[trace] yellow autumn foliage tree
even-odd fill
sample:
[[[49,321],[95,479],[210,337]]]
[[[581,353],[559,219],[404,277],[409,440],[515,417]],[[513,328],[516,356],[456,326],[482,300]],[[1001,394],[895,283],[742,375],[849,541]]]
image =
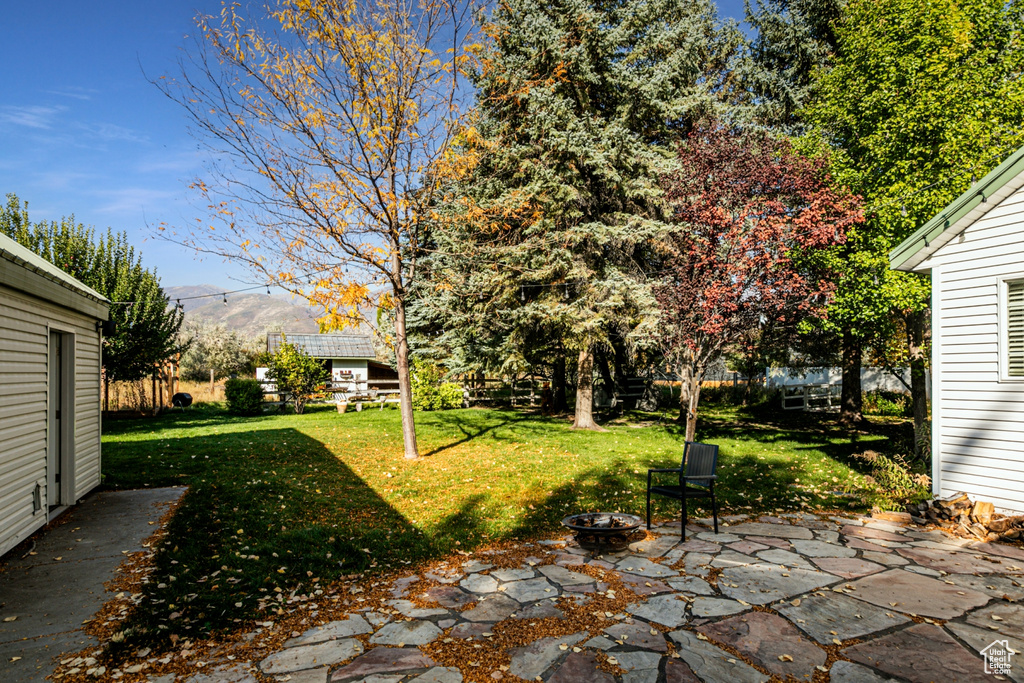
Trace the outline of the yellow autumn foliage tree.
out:
[[[284,0],[265,16],[245,16],[238,4],[225,4],[219,17],[198,16],[195,46],[182,61],[179,75],[156,82],[165,94],[186,108],[197,135],[214,152],[208,175],[193,184],[209,206],[209,216],[184,229],[165,229],[166,236],[201,251],[248,265],[258,279],[300,295],[323,311],[320,323],[325,331],[367,324],[391,344],[397,357],[405,455],[418,457],[412,409],[409,355],[405,323],[407,294],[416,274],[416,255],[442,175],[434,171],[445,160],[460,125],[461,98],[470,91],[463,76],[480,50],[471,32],[470,5],[460,0]],[[377,329],[375,310],[385,308],[394,324],[391,331]]]

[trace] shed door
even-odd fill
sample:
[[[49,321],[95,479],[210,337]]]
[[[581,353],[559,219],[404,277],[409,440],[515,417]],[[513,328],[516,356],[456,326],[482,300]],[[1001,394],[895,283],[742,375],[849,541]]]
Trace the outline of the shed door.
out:
[[[67,504],[61,489],[67,489],[66,478],[70,475],[69,458],[71,448],[69,442],[69,426],[73,416],[70,409],[72,394],[70,381],[73,371],[70,351],[72,346],[69,334],[50,331],[49,367],[48,435],[47,464],[47,494],[49,508]]]

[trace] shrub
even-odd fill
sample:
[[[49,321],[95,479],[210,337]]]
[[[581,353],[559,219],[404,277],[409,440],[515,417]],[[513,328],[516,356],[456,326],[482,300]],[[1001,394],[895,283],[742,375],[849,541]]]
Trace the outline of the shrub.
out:
[[[911,398],[908,394],[894,391],[878,390],[863,393],[863,412],[867,414],[896,417],[912,417],[913,409]]]
[[[869,480],[875,484],[878,498],[876,502],[879,507],[885,510],[902,510],[907,503],[918,502],[931,496],[931,478],[925,474],[916,473],[902,456],[895,454],[888,456],[869,450],[854,457],[868,464],[871,468]]]
[[[413,407],[418,410],[428,411],[461,408],[463,404],[463,391],[460,385],[448,382],[443,382],[444,372],[439,366],[417,360],[414,364],[412,375]]]
[[[296,414],[302,414],[307,401],[322,393],[324,384],[330,380],[330,374],[323,362],[307,354],[283,338],[280,346],[276,352],[267,359],[267,379],[273,381],[280,394],[288,397],[292,400]]]
[[[262,413],[263,399],[263,386],[258,380],[249,378],[230,378],[225,383],[225,394],[229,412],[240,415],[254,415]]]

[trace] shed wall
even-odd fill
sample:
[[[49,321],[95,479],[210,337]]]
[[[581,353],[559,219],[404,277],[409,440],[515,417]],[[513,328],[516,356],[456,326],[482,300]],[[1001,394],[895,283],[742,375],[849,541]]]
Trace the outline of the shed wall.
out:
[[[100,350],[96,319],[0,285],[0,555],[6,552],[46,522],[47,411],[49,398],[48,361],[49,333],[51,329],[74,334],[75,404],[72,444],[74,480],[70,494],[75,501],[100,483]],[[41,511],[33,512],[33,493],[37,481],[43,486]]]
[[[1000,380],[999,300],[998,289],[1000,278],[1019,276],[1024,278],[1024,190],[1016,191],[931,256],[933,311],[933,369],[938,386],[933,407],[933,451],[938,453],[936,472],[939,492],[945,496],[959,491],[994,503],[999,508],[1024,512],[1024,382]]]

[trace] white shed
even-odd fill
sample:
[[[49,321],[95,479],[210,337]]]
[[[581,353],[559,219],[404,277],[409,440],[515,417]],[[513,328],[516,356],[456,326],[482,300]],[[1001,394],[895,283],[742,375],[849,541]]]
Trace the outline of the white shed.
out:
[[[375,380],[397,380],[397,373],[387,365],[376,361],[376,354],[370,335],[336,334],[288,334],[283,336],[286,341],[294,345],[301,351],[315,358],[323,360],[326,367],[330,372],[332,381],[336,387],[352,381],[365,390],[366,383]],[[267,343],[267,353],[274,354],[282,344],[282,334],[268,334]],[[260,367],[256,372],[257,379],[264,380],[268,368]]]
[[[931,274],[932,300],[932,422],[933,486],[936,494],[947,495],[959,491],[988,501],[1005,510],[1024,512],[1024,148],[1020,149],[890,253],[890,264],[894,269]]]
[[[0,556],[100,483],[101,445],[100,369],[101,365],[101,322],[108,319],[108,300],[4,235],[0,235]]]

